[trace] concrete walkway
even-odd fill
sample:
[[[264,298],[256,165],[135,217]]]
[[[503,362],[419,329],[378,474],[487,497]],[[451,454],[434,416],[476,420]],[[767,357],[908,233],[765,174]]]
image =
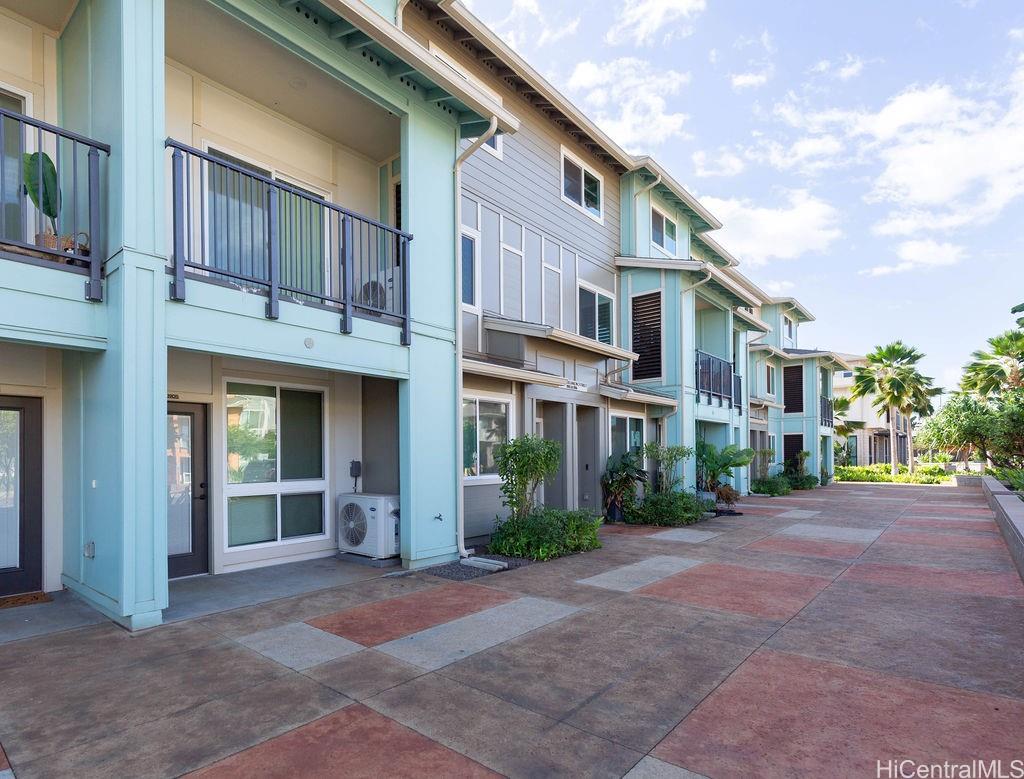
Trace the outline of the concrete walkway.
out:
[[[683,531],[609,526],[600,551],[456,584],[423,573],[377,578],[182,622],[133,636],[105,623],[0,646],[0,740],[16,776],[170,776],[195,771],[217,776],[484,776],[876,776],[876,761],[903,760],[932,763],[1024,758],[1024,589],[979,489],[841,484],[777,499],[747,499],[743,516],[709,521]]]

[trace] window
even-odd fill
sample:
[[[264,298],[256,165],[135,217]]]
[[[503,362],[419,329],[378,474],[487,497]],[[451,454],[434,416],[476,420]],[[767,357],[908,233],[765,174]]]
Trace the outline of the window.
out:
[[[847,457],[850,465],[858,465],[857,438],[852,436],[847,439],[846,444]]]
[[[476,306],[476,240],[472,237],[464,234],[461,238],[462,287],[462,303],[470,306]]]
[[[0,138],[3,142],[0,146],[0,164],[4,169],[4,180],[0,180],[0,238],[20,240],[22,236],[23,220],[22,212],[23,206],[18,183],[21,167],[21,153],[22,133],[16,120],[2,116],[0,120]],[[0,90],[0,108],[17,113],[28,113],[25,100],[16,95]]]
[[[613,344],[613,301],[611,297],[581,286],[578,291],[578,299],[579,309],[578,314],[579,334],[609,345]]]
[[[497,474],[495,455],[496,448],[509,439],[509,402],[492,400],[481,398],[463,398],[463,476],[468,477],[491,476]]]
[[[774,463],[778,461],[777,438],[775,434],[769,433],[768,436],[768,441],[767,448],[772,451],[771,460],[770,462]]]
[[[676,224],[672,221],[656,210],[652,210],[652,239],[655,244],[663,249],[671,255],[674,256],[676,252]]]
[[[644,419],[635,417],[611,416],[611,456],[617,457],[627,452],[627,451],[642,457],[642,453],[644,445]]]
[[[503,159],[503,136],[496,133],[485,141],[482,147],[488,152],[499,159]]]
[[[791,340],[795,339],[795,326],[794,321],[787,316],[783,316],[784,326],[784,331],[787,338]]]
[[[588,168],[578,159],[570,155],[568,151],[562,148],[562,199],[573,205],[599,221],[603,220],[603,179],[600,175]]]
[[[637,380],[658,378],[662,375],[661,344],[661,292],[633,296],[632,301],[632,350],[639,355],[639,359],[632,365],[632,379]]]
[[[253,383],[228,382],[226,388],[227,468],[227,546],[234,547],[270,543],[325,534],[326,480],[324,420],[325,397],[322,391]]]
[[[771,396],[775,396],[776,392],[776,367],[766,362],[766,385],[765,387],[767,395]]]
[[[841,375],[845,378],[852,378],[853,376],[853,371],[844,371]]]

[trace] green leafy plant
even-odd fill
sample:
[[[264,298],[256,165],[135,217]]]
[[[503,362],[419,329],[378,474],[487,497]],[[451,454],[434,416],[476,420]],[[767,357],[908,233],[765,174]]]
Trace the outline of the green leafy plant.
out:
[[[656,442],[648,442],[644,447],[644,457],[655,465],[656,477],[653,484],[654,491],[662,493],[675,491],[682,482],[682,476],[678,466],[695,454],[692,448],[684,446],[662,446]]]
[[[998,468],[993,468],[987,469],[987,473],[993,476],[1000,481],[1014,490],[1024,492],[1024,469],[1006,468]]]
[[[601,483],[604,495],[605,514],[609,517],[621,518],[625,507],[635,502],[638,485],[646,483],[649,475],[643,468],[638,456],[630,451],[619,455],[610,456],[605,470],[601,477]]]
[[[751,487],[751,492],[763,495],[778,496],[790,494],[792,489],[788,480],[785,476],[781,475],[757,479],[752,482]]]
[[[57,179],[57,175],[53,161],[45,152],[23,153],[23,177],[25,188],[29,197],[38,210],[50,219],[53,232],[57,232],[56,220],[59,214],[61,203],[61,195]]]
[[[794,474],[786,476],[787,481],[791,488],[795,490],[805,490],[812,489],[818,485],[819,481],[819,477],[806,473],[801,474]]]
[[[983,397],[996,395],[1007,389],[1024,389],[1024,330],[1009,330],[1001,334],[988,339],[988,349],[978,350],[972,353],[972,360],[965,366],[961,383],[963,389]]]
[[[896,475],[892,474],[889,464],[879,463],[867,466],[837,466],[835,474],[836,482],[877,482],[924,484],[938,484],[947,481],[948,476],[940,466],[921,467],[914,473],[909,473],[907,467],[899,464]]]
[[[586,511],[567,511],[549,508],[536,510],[523,516],[512,516],[503,521],[498,520],[489,545],[489,552],[512,557],[520,557],[543,561],[570,554],[601,548],[601,543],[597,534],[602,520]]]
[[[713,444],[701,440],[697,446],[697,458],[708,489],[713,492],[729,477],[734,469],[749,465],[754,457],[754,450],[749,448],[740,448],[734,444],[730,444],[719,449]]]
[[[704,514],[715,509],[714,501],[704,500],[692,493],[681,491],[675,492],[652,492],[644,496],[642,501],[626,507],[624,518],[626,522],[632,524],[674,527],[689,525],[701,520]]]
[[[810,456],[810,452],[806,450],[802,450],[785,462],[784,470],[784,474],[791,482],[795,478],[806,476],[806,461]]]
[[[562,457],[559,443],[534,436],[526,435],[508,441],[496,447],[495,458],[498,474],[502,482],[501,491],[504,497],[503,504],[509,508],[512,518],[524,518],[532,513],[537,489],[543,480],[557,472]]]

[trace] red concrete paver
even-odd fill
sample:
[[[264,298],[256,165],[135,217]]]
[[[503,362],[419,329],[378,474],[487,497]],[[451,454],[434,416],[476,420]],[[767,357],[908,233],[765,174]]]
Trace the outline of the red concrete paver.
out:
[[[599,533],[606,535],[625,535],[648,536],[667,529],[663,527],[640,525],[616,524],[605,524],[601,526]]]
[[[10,764],[7,757],[2,745],[0,745],[0,771],[9,770],[10,768]]]
[[[929,546],[953,549],[959,548],[980,549],[1006,549],[1005,544],[999,535],[972,535],[936,532],[894,530],[889,528],[880,536],[879,541],[886,543],[892,543]]]
[[[762,570],[724,563],[706,563],[641,588],[636,593],[693,605],[709,607],[772,619],[788,619],[802,609],[813,597],[830,583],[830,579],[817,576]]]
[[[877,761],[908,759],[921,763],[964,762],[974,759],[1002,759],[1005,767],[1019,757],[1024,738],[1024,701],[932,684],[763,649],[756,652],[653,750],[653,756],[708,776],[809,777],[836,776],[876,776]]]
[[[841,576],[843,580],[855,581],[943,592],[1010,598],[1024,598],[1024,584],[1016,572],[1003,572],[951,570],[925,566],[872,563],[860,563],[852,566]]]
[[[403,636],[511,601],[516,595],[497,590],[468,584],[452,583],[431,588],[392,599],[366,604],[308,620],[310,625],[367,646],[375,646]]]
[[[947,519],[904,518],[896,521],[893,526],[900,526],[944,530],[965,530],[983,532],[998,533],[999,529],[994,520],[972,519]]]
[[[993,512],[987,508],[949,507],[941,506],[931,507],[919,504],[906,509],[905,516],[913,516],[917,515],[934,516],[939,515],[960,518],[993,518]]]
[[[302,777],[415,777],[432,776],[493,777],[498,775],[480,764],[360,704],[355,704],[212,764],[190,775],[205,777]]]
[[[848,560],[855,559],[867,548],[867,544],[810,539],[794,537],[785,537],[776,535],[749,544],[744,548],[770,552],[778,552],[784,554],[842,560]]]

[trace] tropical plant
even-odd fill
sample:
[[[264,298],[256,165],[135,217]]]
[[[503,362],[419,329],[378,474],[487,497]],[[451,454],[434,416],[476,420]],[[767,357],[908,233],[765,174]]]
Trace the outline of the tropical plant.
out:
[[[656,442],[648,442],[644,447],[644,457],[653,463],[656,471],[656,475],[653,485],[654,491],[662,493],[675,491],[682,482],[682,476],[678,466],[695,453],[690,447],[682,446],[663,446]]]
[[[889,419],[890,437],[895,452],[897,412],[913,407],[923,386],[931,383],[917,371],[916,364],[925,356],[920,351],[897,340],[887,345],[877,347],[866,356],[866,364],[855,368],[852,398],[872,397],[875,409],[888,412]],[[897,458],[892,456],[891,469],[892,476],[897,474]],[[913,451],[911,447],[908,458],[913,469]]]
[[[760,495],[777,496],[787,495],[793,490],[787,478],[781,474],[775,476],[764,478],[755,479],[751,484],[751,491]]]
[[[755,467],[755,478],[761,480],[769,478],[769,470],[775,456],[775,450],[770,448],[756,450],[754,463]]]
[[[557,442],[530,435],[524,435],[501,444],[496,448],[495,457],[498,474],[502,482],[501,491],[504,497],[503,504],[509,508],[512,517],[521,519],[532,513],[537,488],[543,480],[557,472],[561,458],[561,449]]]
[[[841,396],[833,398],[833,417],[835,434],[839,437],[848,438],[855,430],[859,430],[865,428],[865,422],[847,419],[852,407],[852,401],[850,397]]]
[[[61,195],[58,183],[56,170],[53,162],[47,153],[43,152],[23,153],[23,175],[24,185],[29,197],[37,209],[50,220],[53,232],[57,232],[56,220],[59,214],[61,203]]]
[[[961,384],[962,389],[982,397],[994,396],[1005,390],[1024,388],[1024,330],[1010,330],[988,339],[988,350],[980,350],[973,352],[971,361],[965,366]]]
[[[569,554],[596,549],[602,547],[598,535],[601,519],[585,511],[568,511],[548,508],[533,511],[523,516],[513,516],[497,523],[488,547],[491,553],[537,560],[547,560]]]
[[[1015,314],[1024,313],[1024,302],[1011,308],[1011,313]],[[1024,329],[1024,316],[1017,318],[1016,322],[1019,328]]]
[[[644,496],[643,500],[626,507],[624,518],[626,523],[635,524],[674,527],[689,525],[701,520],[706,512],[714,511],[715,505],[713,501],[701,499],[692,493],[683,491],[663,492],[652,492]]]
[[[977,450],[982,460],[987,462],[996,430],[996,412],[988,402],[969,394],[959,393],[951,396],[937,413],[925,420],[918,435],[918,442],[927,447],[939,449],[957,454],[965,461],[969,460],[973,449]]]
[[[635,502],[638,485],[648,482],[648,475],[637,455],[631,452],[627,452],[620,455],[613,455],[608,458],[606,469],[600,478],[603,490],[606,517],[620,519],[626,506]]]
[[[754,450],[749,448],[740,448],[734,444],[730,444],[718,449],[715,445],[705,441],[698,441],[697,448],[697,457],[707,490],[718,495],[719,488],[734,469],[749,465],[755,455]]]
[[[931,469],[921,469],[916,473],[912,474],[907,472],[906,466],[900,466],[900,470],[895,474],[889,473],[890,469],[883,462],[869,466],[837,466],[835,470],[835,479],[839,482],[879,482],[921,484],[938,484],[947,481],[948,477],[941,468],[936,472]]]

